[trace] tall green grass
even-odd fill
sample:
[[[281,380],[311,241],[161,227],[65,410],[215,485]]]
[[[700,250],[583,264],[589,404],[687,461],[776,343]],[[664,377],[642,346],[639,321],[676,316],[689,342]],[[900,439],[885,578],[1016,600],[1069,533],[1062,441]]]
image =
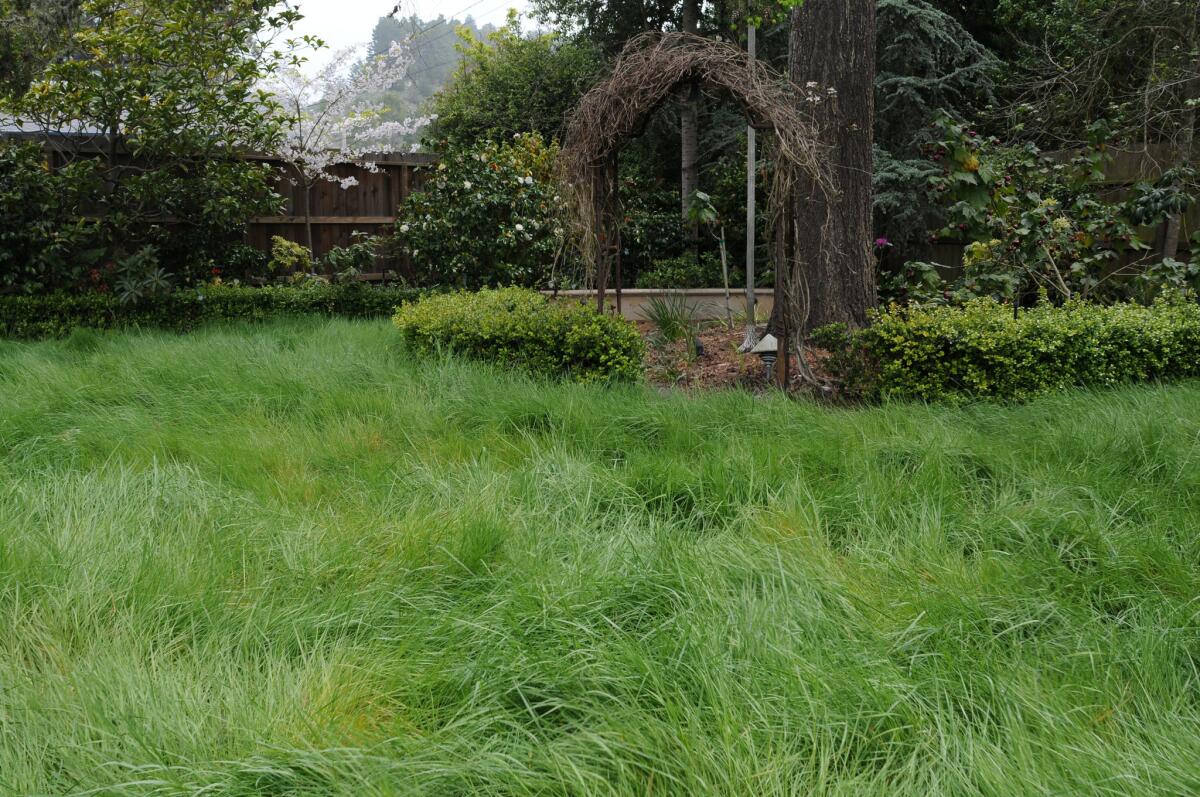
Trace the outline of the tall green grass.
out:
[[[1200,787],[1200,385],[1069,394],[1016,408],[907,406],[848,411],[732,392],[697,397],[536,382],[474,364],[409,359],[384,322],[303,321],[214,328],[189,336],[79,333],[61,342],[0,345],[0,794],[193,795],[609,794],[1054,795],[1196,794]]]

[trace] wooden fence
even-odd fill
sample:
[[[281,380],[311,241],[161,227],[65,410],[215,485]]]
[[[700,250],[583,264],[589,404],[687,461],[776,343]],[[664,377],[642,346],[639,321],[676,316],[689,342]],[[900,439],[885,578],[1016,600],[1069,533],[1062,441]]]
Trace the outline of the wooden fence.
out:
[[[354,177],[358,184],[344,189],[338,184],[322,180],[310,191],[309,204],[314,249],[319,257],[336,247],[352,244],[354,232],[377,234],[389,231],[396,220],[399,206],[424,183],[425,177],[422,168],[436,162],[435,155],[390,153],[381,155],[375,162],[376,172],[355,164],[336,165],[328,170],[339,178]],[[303,185],[298,185],[282,162],[265,157],[256,159],[278,166],[280,176],[275,189],[285,200],[283,215],[252,218],[248,224],[247,243],[263,251],[269,251],[271,238],[277,235],[299,243],[306,243]]]
[[[328,171],[339,178],[354,177],[358,184],[344,189],[339,184],[322,180],[310,191],[309,210],[314,248],[318,257],[337,247],[352,244],[355,231],[376,235],[389,231],[396,220],[399,206],[425,182],[422,168],[436,162],[436,155],[421,153],[380,153],[374,158],[375,172],[355,163],[332,166]],[[274,165],[279,175],[274,188],[285,200],[281,215],[253,218],[247,223],[246,242],[264,252],[270,252],[271,238],[277,235],[299,243],[306,243],[303,186],[297,184],[290,169],[282,160],[266,155],[248,155],[247,160]],[[45,152],[48,168],[55,169],[76,156],[105,157],[110,140],[101,134],[72,132],[48,134],[32,126],[17,128],[0,126],[0,138],[40,142]],[[123,145],[117,149],[120,163],[137,163]]]

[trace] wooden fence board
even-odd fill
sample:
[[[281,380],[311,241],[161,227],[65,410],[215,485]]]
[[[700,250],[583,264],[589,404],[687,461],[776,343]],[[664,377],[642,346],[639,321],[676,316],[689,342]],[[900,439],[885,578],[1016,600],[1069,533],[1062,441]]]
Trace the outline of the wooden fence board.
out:
[[[309,214],[315,252],[319,258],[334,248],[353,244],[355,232],[377,235],[391,233],[400,207],[423,182],[418,170],[435,162],[437,156],[421,153],[408,154],[384,153],[375,160],[375,171],[352,163],[330,167],[329,172],[339,178],[354,177],[358,184],[343,189],[339,184],[323,180],[314,185],[309,197]],[[272,237],[277,236],[303,244],[307,241],[304,211],[304,190],[282,162],[263,157],[255,158],[275,165],[281,174],[274,189],[284,198],[282,214],[251,219],[247,226],[246,242],[261,251],[269,251]],[[407,271],[407,263],[388,264],[403,273]]]

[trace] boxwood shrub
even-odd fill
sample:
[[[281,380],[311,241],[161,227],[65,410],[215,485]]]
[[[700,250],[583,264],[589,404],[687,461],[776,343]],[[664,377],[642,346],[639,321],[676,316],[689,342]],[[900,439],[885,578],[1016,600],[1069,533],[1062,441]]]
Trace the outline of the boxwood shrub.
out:
[[[110,294],[93,292],[67,293],[27,296],[0,296],[0,337],[23,338],[59,337],[78,327],[104,329],[136,326],[187,332],[203,322],[225,319],[261,320],[282,315],[316,314],[363,318],[389,316],[400,304],[421,294],[413,289],[371,286],[363,283],[333,284],[314,282],[303,286],[250,287],[227,285],[207,285],[147,298],[132,304],[123,304]]]
[[[641,376],[645,345],[635,326],[622,318],[600,314],[576,301],[553,301],[535,291],[517,287],[429,296],[402,306],[393,319],[407,345],[418,351],[430,352],[442,349],[544,375],[566,375],[578,381],[636,380]]]
[[[1077,386],[1108,386],[1134,382],[1188,378],[1200,375],[1200,305],[1180,300],[1146,306],[1130,304],[1103,306],[1073,302],[1059,307],[1044,303],[1015,315],[1011,307],[985,298],[960,307],[894,307],[878,312],[867,329],[851,333],[840,327],[827,327],[814,334],[817,343],[832,351],[826,367],[841,380],[847,393],[872,400],[899,398],[957,402],[977,398],[1021,400],[1050,391]]]

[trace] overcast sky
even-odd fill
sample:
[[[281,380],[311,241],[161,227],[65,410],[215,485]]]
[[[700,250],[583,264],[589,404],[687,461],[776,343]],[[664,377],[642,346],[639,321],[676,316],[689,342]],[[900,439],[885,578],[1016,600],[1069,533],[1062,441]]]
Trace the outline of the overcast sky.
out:
[[[396,0],[299,0],[297,5],[304,18],[295,28],[298,35],[311,34],[321,36],[328,44],[330,50],[339,50],[349,46],[368,43],[375,25],[380,17],[389,13],[396,4]],[[422,19],[435,19],[440,13],[448,18],[472,16],[478,23],[502,23],[510,7],[523,12],[529,7],[526,0],[416,0],[402,0],[400,16],[406,17],[414,13]]]

